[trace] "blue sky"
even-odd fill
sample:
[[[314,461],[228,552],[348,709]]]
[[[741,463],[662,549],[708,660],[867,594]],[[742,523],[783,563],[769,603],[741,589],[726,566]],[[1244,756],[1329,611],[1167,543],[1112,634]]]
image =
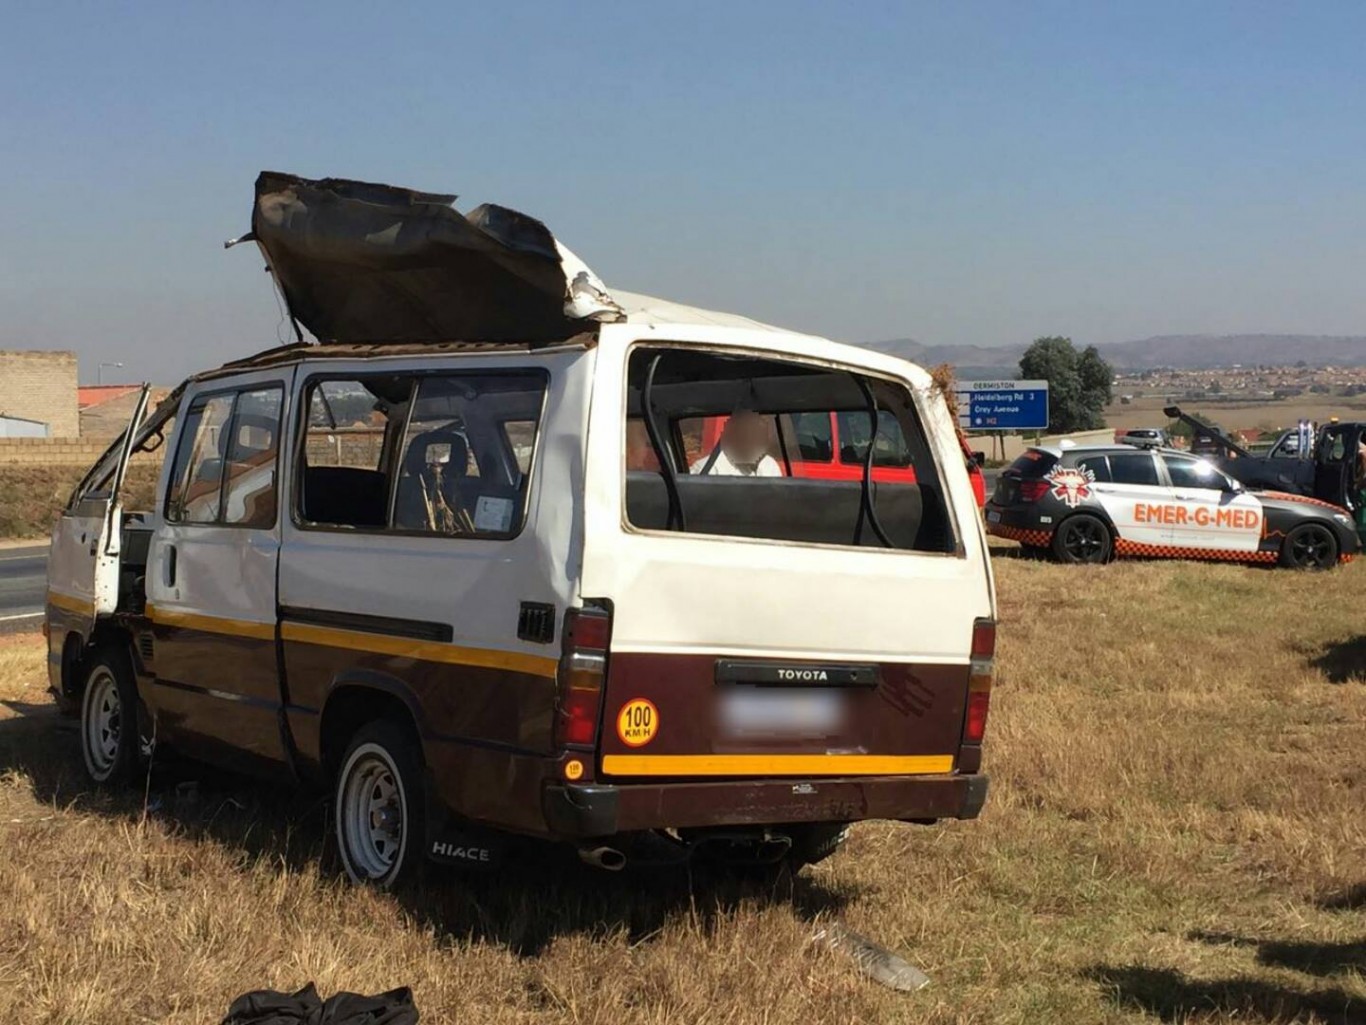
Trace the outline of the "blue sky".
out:
[[[1057,332],[1099,344],[1171,332],[1366,333],[1366,60],[1366,6],[1358,3],[732,3],[646,4],[226,4],[0,4],[0,348],[76,348],[87,380],[100,359],[125,362],[124,376],[162,381],[272,344],[285,330],[256,251],[219,245],[247,228],[253,179],[260,168],[353,177],[461,194],[461,209],[492,200],[539,216],[609,283],[855,341],[908,336],[932,343],[1005,344]]]

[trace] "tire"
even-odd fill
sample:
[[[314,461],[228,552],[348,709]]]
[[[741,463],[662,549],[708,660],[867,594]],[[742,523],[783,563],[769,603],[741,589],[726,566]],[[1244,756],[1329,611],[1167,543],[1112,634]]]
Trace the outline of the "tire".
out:
[[[412,729],[392,720],[381,720],[364,725],[353,737],[338,768],[334,790],[335,837],[342,864],[352,882],[388,889],[412,876],[422,861],[425,842],[425,808],[419,742]]]
[[[1096,564],[1108,562],[1111,556],[1113,544],[1108,526],[1098,517],[1081,512],[1064,520],[1056,529],[1051,546],[1053,554],[1059,562]]]
[[[1289,568],[1320,571],[1334,567],[1338,559],[1338,544],[1332,530],[1322,523],[1304,523],[1292,529],[1283,542],[1280,560],[1281,565]]]
[[[848,823],[816,823],[807,825],[793,831],[793,844],[787,858],[794,872],[804,866],[817,864],[833,856],[847,841],[849,830]]]
[[[126,653],[113,646],[98,649],[82,661],[84,680],[81,704],[80,732],[82,753],[87,774],[93,782],[103,785],[122,785],[133,781],[140,763],[138,716],[139,700],[132,666]]]

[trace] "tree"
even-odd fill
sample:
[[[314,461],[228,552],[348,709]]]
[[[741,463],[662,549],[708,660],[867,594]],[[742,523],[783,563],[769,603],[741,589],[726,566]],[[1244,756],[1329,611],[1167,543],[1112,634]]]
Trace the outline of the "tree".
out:
[[[1103,407],[1112,400],[1113,370],[1093,345],[1078,353],[1070,338],[1058,336],[1036,338],[1023,355],[1018,366],[1023,379],[1041,379],[1049,382],[1049,430],[1058,433],[1097,429],[1104,426]]]

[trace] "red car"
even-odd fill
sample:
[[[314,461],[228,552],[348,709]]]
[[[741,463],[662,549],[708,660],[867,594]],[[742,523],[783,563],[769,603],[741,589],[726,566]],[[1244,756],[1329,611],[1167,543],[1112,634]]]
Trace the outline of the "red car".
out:
[[[780,445],[791,477],[830,480],[857,480],[861,478],[867,450],[868,418],[866,413],[857,411],[783,414],[777,417]],[[880,416],[873,463],[873,481],[892,483],[915,483],[916,477],[900,426],[893,415],[884,411]],[[965,435],[959,430],[958,435],[978,507],[986,504],[985,483],[978,454],[972,451]],[[700,443],[696,452],[688,452],[690,461],[710,452],[719,442],[727,417],[708,417],[700,421]]]

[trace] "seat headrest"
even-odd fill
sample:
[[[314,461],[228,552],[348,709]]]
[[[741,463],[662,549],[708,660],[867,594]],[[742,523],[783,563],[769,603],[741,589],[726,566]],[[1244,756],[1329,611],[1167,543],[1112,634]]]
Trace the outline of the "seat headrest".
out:
[[[403,467],[405,474],[416,475],[424,471],[429,464],[442,464],[449,473],[464,477],[468,464],[468,445],[463,435],[447,430],[433,430],[413,437],[405,455]]]

